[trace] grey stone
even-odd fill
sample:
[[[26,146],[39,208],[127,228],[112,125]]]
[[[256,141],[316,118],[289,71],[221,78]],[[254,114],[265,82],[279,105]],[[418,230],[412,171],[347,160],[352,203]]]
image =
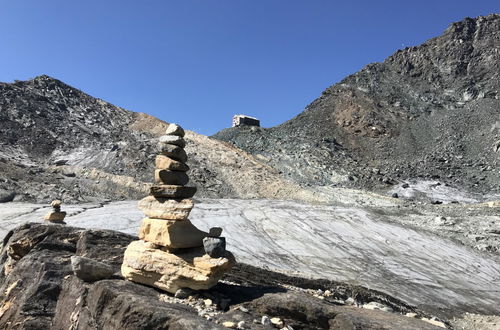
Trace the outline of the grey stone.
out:
[[[184,172],[164,170],[160,170],[159,169],[155,170],[155,181],[158,183],[166,185],[181,185],[181,186],[185,185],[189,182],[189,178],[188,175]]]
[[[160,153],[171,158],[185,163],[188,160],[187,155],[183,148],[180,147],[175,145],[169,144],[167,144],[159,142],[158,144],[158,148]]]
[[[203,239],[203,243],[205,251],[210,257],[215,258],[223,257],[225,256],[226,246],[226,242],[224,237],[207,237]]]
[[[362,308],[374,310],[381,310],[387,312],[392,312],[393,310],[392,308],[388,306],[378,302],[373,301],[363,305]]]
[[[68,163],[68,160],[64,159],[58,159],[60,160],[55,160],[54,163],[56,166],[60,166],[65,165]]]
[[[166,135],[172,135],[177,136],[184,137],[185,133],[182,127],[174,123],[171,123],[167,128],[165,132]]]
[[[150,189],[150,194],[157,197],[170,198],[174,198],[181,199],[193,197],[197,191],[197,187],[191,187],[176,185],[153,185]]]
[[[186,299],[191,295],[193,294],[193,290],[188,288],[179,288],[175,293],[175,298],[182,299]]]
[[[209,229],[209,236],[212,237],[219,237],[222,233],[223,229],[220,227],[213,227]]]
[[[245,313],[247,313],[250,311],[248,309],[243,306],[240,306],[237,308],[241,311]]]
[[[78,256],[71,256],[71,263],[72,269],[75,275],[81,279],[87,282],[93,282],[98,280],[110,278],[114,273],[113,268],[109,265],[89,258]]]
[[[263,315],[265,316],[262,316],[261,320],[261,324],[264,325],[271,326],[272,324],[272,323],[270,319],[267,315]]]
[[[10,191],[0,190],[0,203],[10,202],[13,201],[16,195],[17,194],[13,191]]]
[[[168,144],[176,145],[182,148],[184,148],[186,144],[185,140],[182,137],[174,135],[164,135],[159,138],[159,142],[161,143]]]

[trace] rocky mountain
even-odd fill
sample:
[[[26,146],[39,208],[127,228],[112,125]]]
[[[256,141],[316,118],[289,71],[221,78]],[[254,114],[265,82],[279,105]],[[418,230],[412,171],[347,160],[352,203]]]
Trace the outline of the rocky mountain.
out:
[[[276,198],[323,202],[340,197],[334,192],[337,187],[349,187],[408,197],[409,193],[397,190],[404,184],[432,180],[451,188],[464,188],[481,196],[498,192],[500,187],[499,164],[500,140],[500,14],[455,22],[440,36],[417,46],[398,51],[381,63],[374,63],[328,88],[300,114],[287,122],[272,128],[244,127],[226,129],[209,138],[192,132],[187,133],[191,183],[199,188],[199,197]],[[0,84],[0,201],[48,201],[57,197],[69,202],[135,199],[144,196],[150,182],[157,137],[163,133],[167,123],[146,114],[129,111],[88,95],[51,77],[41,76],[31,80]]]
[[[110,199],[137,199],[145,196],[154,168],[154,159],[157,137],[162,135],[168,123],[143,113],[131,112],[90,96],[49,76],[40,76],[28,81],[17,81],[13,83],[0,83],[0,201],[48,201],[58,197],[68,202],[77,202]],[[199,188],[198,197],[241,197],[245,198],[266,197],[296,197],[300,199],[314,198],[311,193],[303,190],[297,185],[282,178],[278,171],[251,155],[229,144],[202,136],[188,131],[187,136],[191,183]]]
[[[347,186],[386,191],[396,184],[418,180],[436,180],[454,186],[485,193],[499,190],[500,112],[500,14],[494,14],[483,17],[469,18],[452,24],[441,36],[431,39],[419,46],[399,50],[381,63],[372,63],[327,89],[298,116],[278,126],[267,129],[252,127],[229,128],[217,133],[214,138],[226,141],[252,154],[261,156],[286,177],[302,185]]]

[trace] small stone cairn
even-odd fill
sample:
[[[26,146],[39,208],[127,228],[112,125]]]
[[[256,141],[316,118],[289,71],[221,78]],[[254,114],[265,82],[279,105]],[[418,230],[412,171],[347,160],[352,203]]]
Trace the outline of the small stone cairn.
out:
[[[44,219],[50,223],[54,223],[65,224],[64,219],[66,215],[66,212],[61,212],[61,201],[59,200],[53,200],[51,203],[53,210],[45,215]]]
[[[217,227],[211,228],[207,233],[195,227],[187,217],[194,206],[192,198],[196,192],[196,188],[187,186],[189,179],[186,173],[190,168],[186,165],[187,157],[185,150],[184,130],[176,124],[169,124],[165,135],[159,138],[158,146],[160,154],[156,156],[155,183],[150,189],[150,195],[140,201],[138,205],[147,217],[142,220],[138,235],[140,240],[131,242],[124,253],[124,260],[121,268],[122,274],[126,279],[173,293],[182,288],[197,290],[207,289],[215,285],[225,272],[231,268],[235,261],[233,255],[225,249],[225,238],[221,237],[222,229]]]

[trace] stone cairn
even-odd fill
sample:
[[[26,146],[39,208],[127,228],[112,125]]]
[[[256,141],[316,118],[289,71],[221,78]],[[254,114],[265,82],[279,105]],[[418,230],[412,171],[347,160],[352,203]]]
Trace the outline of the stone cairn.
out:
[[[66,212],[61,212],[61,201],[59,200],[53,200],[51,203],[53,210],[45,215],[44,219],[52,223],[56,223],[65,224],[64,219],[66,215]]]
[[[142,220],[138,235],[140,240],[132,242],[127,248],[124,255],[124,260],[121,268],[122,274],[126,279],[173,293],[182,288],[197,290],[207,289],[215,285],[225,272],[231,268],[235,261],[233,255],[225,249],[225,238],[221,237],[222,229],[217,227],[211,228],[208,233],[198,229],[189,221],[188,216],[193,207],[193,202],[192,198],[196,192],[196,188],[187,186],[189,179],[186,173],[190,168],[186,165],[187,157],[185,150],[184,130],[176,124],[170,124],[166,131],[166,135],[160,137],[158,145],[160,154],[156,156],[155,183],[150,189],[150,195],[139,202],[139,207],[147,217]]]

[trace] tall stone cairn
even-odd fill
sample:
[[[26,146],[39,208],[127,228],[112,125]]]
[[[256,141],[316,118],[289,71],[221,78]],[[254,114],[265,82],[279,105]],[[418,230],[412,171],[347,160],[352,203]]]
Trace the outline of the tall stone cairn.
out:
[[[159,138],[158,147],[160,153],[156,156],[155,163],[156,167],[154,175],[155,183],[150,189],[150,195],[141,200],[138,205],[147,217],[142,220],[138,235],[140,240],[132,242],[126,249],[121,270],[124,277],[129,280],[157,288],[172,293],[182,288],[189,288],[195,290],[207,289],[215,285],[225,272],[231,268],[235,261],[234,256],[229,252],[225,250],[225,238],[220,236],[223,229],[215,227],[206,232],[195,227],[188,218],[189,214],[193,207],[193,202],[192,198],[196,192],[196,187],[185,186],[190,180],[186,173],[189,169],[186,163],[187,157],[185,150],[184,130],[176,124],[170,124],[166,130],[165,135]]]

